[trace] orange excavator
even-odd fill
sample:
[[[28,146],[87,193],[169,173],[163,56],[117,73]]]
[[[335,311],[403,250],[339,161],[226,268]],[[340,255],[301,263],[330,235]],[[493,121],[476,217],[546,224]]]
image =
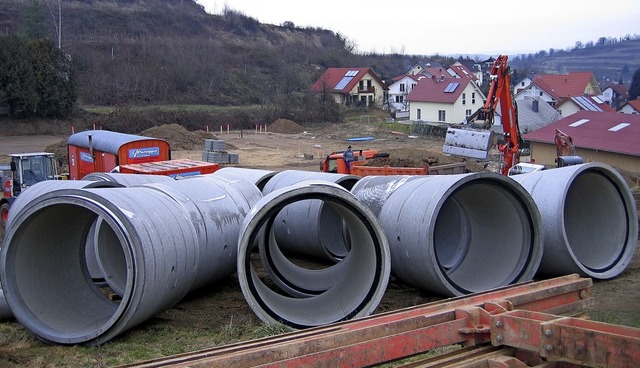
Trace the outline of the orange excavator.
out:
[[[473,124],[477,127],[488,130],[494,123],[495,114],[498,108],[503,130],[504,142],[498,145],[498,149],[501,153],[500,172],[504,175],[508,175],[511,168],[519,163],[519,155],[522,144],[522,140],[518,124],[517,107],[512,98],[511,92],[510,73],[510,69],[507,62],[508,60],[508,55],[499,55],[493,65],[490,73],[491,83],[487,99],[484,105],[465,121],[469,122],[475,119],[484,120],[484,124]],[[447,136],[457,136],[458,141],[465,141],[465,135],[477,137],[477,131],[468,130],[469,134],[463,129],[456,129],[450,128],[447,133]],[[484,142],[480,145],[488,149],[492,144]],[[492,135],[487,135],[487,139],[492,139]],[[445,139],[445,147],[447,142]]]
[[[561,167],[583,163],[582,157],[575,155],[575,149],[572,137],[558,129],[556,129],[555,136],[554,140],[556,145],[556,157],[555,161],[557,165],[557,167]],[[563,151],[565,152],[563,155]]]
[[[500,55],[493,64],[490,75],[491,79],[490,89],[485,104],[480,110],[480,115],[488,124],[493,125],[496,109],[499,105],[503,131],[504,143],[498,144],[498,149],[501,153],[502,157],[500,170],[503,175],[507,175],[512,166],[519,162],[519,151],[522,141],[518,124],[517,107],[514,103],[511,94],[510,69],[507,65],[508,55]]]

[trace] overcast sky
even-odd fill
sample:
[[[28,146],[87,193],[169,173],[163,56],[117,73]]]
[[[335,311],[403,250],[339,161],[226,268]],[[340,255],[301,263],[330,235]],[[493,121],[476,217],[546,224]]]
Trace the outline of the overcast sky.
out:
[[[466,0],[429,2],[416,0],[317,0],[313,1],[295,0],[197,0],[209,13],[220,14],[226,6],[265,23],[279,25],[288,20],[300,27],[312,26],[331,30],[344,36],[355,44],[359,52],[400,53],[412,55],[453,54],[515,54],[573,47],[578,40],[584,43],[597,40],[601,37],[619,37],[627,35],[640,35],[640,0],[576,0],[492,1]]]

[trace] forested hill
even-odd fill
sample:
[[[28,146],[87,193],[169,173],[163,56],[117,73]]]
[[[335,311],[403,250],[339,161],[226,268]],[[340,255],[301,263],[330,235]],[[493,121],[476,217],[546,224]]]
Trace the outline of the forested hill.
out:
[[[243,105],[279,101],[307,91],[312,82],[328,67],[370,67],[386,81],[404,72],[419,60],[432,59],[448,67],[455,59],[440,55],[356,54],[352,43],[348,38],[325,29],[296,27],[293,19],[283,25],[265,25],[247,15],[227,8],[219,15],[208,14],[194,0],[0,0],[0,35],[5,36],[15,33],[40,32],[58,43],[57,30],[61,29],[60,45],[71,57],[77,69],[78,103],[96,105],[160,103],[200,103],[223,105]],[[634,39],[603,45],[596,59],[591,53],[596,47],[558,53],[511,59],[526,72],[543,72],[549,67],[549,72],[566,72],[578,68],[591,68],[597,73],[603,65],[613,74],[627,64],[631,74],[640,66],[640,41]],[[60,28],[57,23],[60,15],[62,20]]]
[[[389,58],[374,55],[366,60],[352,53],[353,48],[345,38],[328,30],[312,28],[299,28],[292,24],[285,26],[264,25],[244,14],[228,9],[220,15],[208,15],[199,4],[188,0],[86,0],[82,1],[62,1],[62,47],[73,59],[78,69],[79,101],[88,104],[150,103],[205,103],[225,105],[238,105],[262,103],[296,91],[307,91],[312,82],[329,66],[369,65],[385,78],[391,78],[419,59],[415,57],[401,56]],[[21,31],[25,26],[34,27],[34,18],[44,22],[50,38],[56,40],[57,1],[41,0],[39,10],[30,1],[0,0],[0,32],[5,35]]]

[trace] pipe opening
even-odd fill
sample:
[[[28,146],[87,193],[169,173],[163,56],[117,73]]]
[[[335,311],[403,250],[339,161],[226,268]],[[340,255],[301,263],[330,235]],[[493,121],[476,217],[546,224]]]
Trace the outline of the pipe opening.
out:
[[[98,265],[107,284],[119,297],[123,296],[126,288],[128,273],[127,259],[122,247],[123,241],[107,222],[100,218],[96,219],[96,228],[93,243]]]
[[[455,190],[450,197],[445,200],[437,214],[434,232],[434,247],[439,266],[444,275],[460,290],[466,293],[480,291],[499,286],[507,285],[518,279],[529,260],[534,245],[533,224],[527,208],[515,194],[505,186],[496,182],[482,179],[464,184]],[[480,278],[478,272],[479,265],[491,266],[490,272],[484,272]]]
[[[114,316],[121,305],[120,301],[110,299],[112,291],[109,287],[93,282],[88,270],[85,247],[90,230],[98,215],[90,209],[81,205],[70,203],[43,206],[16,227],[8,245],[6,258],[11,258],[13,262],[6,263],[6,273],[13,276],[3,281],[6,285],[5,292],[17,290],[20,304],[16,317],[20,316],[20,321],[44,338],[61,343],[75,343],[96,337],[114,323]]]
[[[293,328],[303,328],[322,325],[368,314],[372,312],[381,297],[388,278],[388,249],[380,228],[370,223],[371,217],[367,217],[347,201],[329,194],[310,193],[304,188],[302,194],[285,194],[286,199],[271,199],[262,213],[254,213],[255,217],[249,219],[241,234],[238,266],[243,292],[255,313],[265,322],[285,324]],[[284,208],[292,203],[307,202],[319,200],[336,212],[348,229],[352,247],[345,257],[334,264],[306,258],[303,263],[288,256],[286,251],[279,249],[278,239],[274,234],[275,219]],[[259,256],[252,251],[259,247]]]
[[[564,206],[564,219],[566,236],[569,248],[580,264],[592,271],[599,272],[607,271],[618,263],[625,251],[629,228],[628,210],[623,199],[616,185],[605,175],[599,171],[591,171],[581,172],[570,185]]]

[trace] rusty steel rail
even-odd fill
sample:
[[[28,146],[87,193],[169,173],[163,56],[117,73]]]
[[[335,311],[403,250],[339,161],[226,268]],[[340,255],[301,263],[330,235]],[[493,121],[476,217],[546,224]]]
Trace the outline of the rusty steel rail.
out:
[[[122,367],[291,367],[310,366],[368,366],[399,359],[424,352],[434,348],[456,344],[471,346],[490,343],[492,338],[491,317],[515,310],[521,310],[554,314],[577,315],[585,312],[592,303],[591,291],[592,281],[574,274],[537,282],[530,282],[463,297],[453,298],[358,319],[257,340],[131,364]]]

